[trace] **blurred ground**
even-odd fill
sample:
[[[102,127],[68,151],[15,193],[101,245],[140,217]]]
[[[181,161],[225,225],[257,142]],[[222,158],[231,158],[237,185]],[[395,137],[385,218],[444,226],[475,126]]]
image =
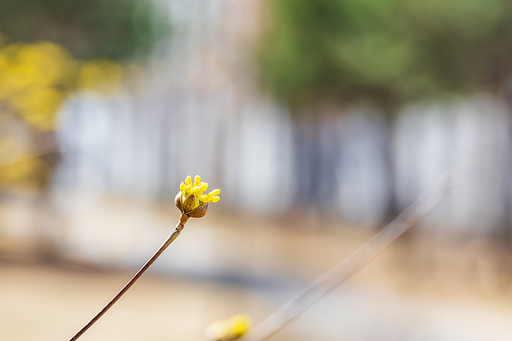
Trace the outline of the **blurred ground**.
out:
[[[315,217],[303,216],[299,219],[263,219],[252,216],[236,217],[212,213],[206,219],[190,221],[183,234],[163,255],[155,265],[102,320],[83,336],[82,340],[201,340],[204,327],[211,321],[241,312],[247,312],[256,324],[297,293],[318,275],[327,270],[353,251],[372,235],[372,230],[330,222],[319,225]],[[452,243],[444,238],[417,238],[412,232],[383,253],[359,273],[275,336],[271,340],[466,340],[509,340],[512,335],[512,307],[509,303],[512,297],[508,262],[512,258],[507,247],[488,241],[471,241]],[[154,218],[143,228],[156,227],[140,235],[135,228],[129,234],[145,246],[121,257],[122,252],[110,254],[102,250],[99,218],[89,224],[90,242],[95,242],[93,235],[99,233],[95,253],[88,253],[77,243],[75,251],[42,259],[40,252],[22,239],[2,238],[0,261],[0,340],[67,340],[112,297],[165,238],[175,217],[172,213],[172,219]],[[135,210],[126,203],[120,206],[128,217],[108,219],[110,223],[128,221]],[[108,246],[115,250],[116,239],[106,238]],[[96,261],[102,257],[108,259],[104,264]],[[115,208],[111,208],[111,216],[116,218]],[[157,219],[161,219],[164,226],[158,227]],[[131,260],[119,262],[123,257]]]
[[[67,340],[102,307],[132,275],[126,273],[74,270],[64,268],[31,264],[1,263],[0,268],[0,291],[2,306],[0,313],[1,327],[0,340]],[[189,281],[182,279],[165,279],[146,275],[105,317],[83,336],[83,340],[201,340],[203,331],[206,324],[216,319],[228,317],[234,308],[244,309],[252,300],[250,293],[234,286],[219,285],[214,283]]]

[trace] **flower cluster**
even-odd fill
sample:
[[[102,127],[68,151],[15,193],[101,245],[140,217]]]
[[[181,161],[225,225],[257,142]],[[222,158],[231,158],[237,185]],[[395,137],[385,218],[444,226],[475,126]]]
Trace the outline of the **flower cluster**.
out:
[[[219,194],[221,190],[217,189],[209,193],[205,194],[204,193],[208,188],[208,184],[205,182],[201,182],[200,176],[195,176],[193,183],[191,176],[188,176],[185,181],[180,184],[180,191],[176,198],[176,205],[181,212],[193,217],[202,217],[206,212],[208,203],[212,202],[214,203],[220,200]]]
[[[213,341],[232,341],[240,339],[243,336],[249,331],[251,323],[250,324],[250,319],[247,315],[243,314],[239,314],[232,317],[228,321],[222,320],[216,321],[207,326],[205,333],[208,340]]]

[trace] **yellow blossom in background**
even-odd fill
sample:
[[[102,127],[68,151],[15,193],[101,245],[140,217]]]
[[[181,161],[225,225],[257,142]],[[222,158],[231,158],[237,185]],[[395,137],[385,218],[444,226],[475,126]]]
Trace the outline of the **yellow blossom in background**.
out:
[[[107,60],[94,60],[82,64],[79,71],[77,83],[78,89],[83,90],[95,90],[99,94],[110,96],[117,94],[121,87],[123,78],[123,68],[118,63]]]
[[[205,335],[209,341],[232,341],[240,339],[243,336],[250,330],[251,325],[250,318],[245,314],[240,314],[233,316],[226,321],[220,320],[210,323],[205,330]]]
[[[44,181],[49,177],[51,170],[47,164],[39,158],[29,154],[24,154],[12,161],[7,163],[0,164],[0,188],[6,188],[16,184],[16,187],[29,188],[40,188],[44,185]]]
[[[218,189],[206,194],[202,194],[208,189],[208,183],[202,182],[200,176],[195,176],[193,183],[191,176],[188,176],[185,181],[180,184],[181,201],[184,211],[187,212],[192,210],[207,203],[213,202],[214,203],[220,201],[219,193],[220,195],[220,190]]]
[[[117,94],[122,85],[126,73],[123,66],[113,61],[105,60],[81,61],[74,58],[68,50],[61,45],[46,41],[19,43],[11,43],[0,33],[0,117],[3,123],[13,120],[25,126],[29,126],[28,132],[33,138],[56,128],[57,116],[63,104],[72,93],[85,90],[108,96]],[[33,154],[41,152],[38,145],[31,145],[32,139],[28,136],[14,136],[14,142],[20,148],[12,148],[10,140],[0,144],[0,185],[19,184],[24,177],[30,183],[46,178],[52,167]],[[5,134],[0,134],[0,141],[6,138]],[[54,150],[43,151],[51,154]],[[144,72],[139,67],[138,74]],[[9,155],[14,149],[16,154]],[[133,66],[129,70],[136,70]]]
[[[57,114],[60,107],[64,100],[64,95],[58,90],[54,88],[38,88],[17,96],[12,97],[11,102],[29,124],[41,130],[50,130],[54,128]]]
[[[14,43],[0,47],[0,103],[4,102],[4,106],[16,113],[30,125],[41,130],[50,130],[55,128],[55,119],[61,105],[70,93],[75,91],[94,90],[99,94],[110,96],[117,94],[122,84],[124,72],[122,66],[114,61],[104,60],[97,60],[86,62],[81,62],[73,58],[69,52],[61,45],[43,41],[31,43]]]
[[[74,73],[74,61],[70,54],[61,46],[48,42],[39,42],[30,44],[10,44],[0,49],[0,101],[12,112],[17,114],[30,125],[41,130],[49,130],[54,128],[56,115],[70,87],[70,82]]]
[[[72,58],[65,49],[55,44],[47,42],[38,42],[31,44],[11,44],[6,46],[0,50],[0,73],[2,76],[0,83],[0,96],[4,98],[9,97],[18,93],[36,88],[56,86],[62,84],[70,75],[72,64],[71,62]]]

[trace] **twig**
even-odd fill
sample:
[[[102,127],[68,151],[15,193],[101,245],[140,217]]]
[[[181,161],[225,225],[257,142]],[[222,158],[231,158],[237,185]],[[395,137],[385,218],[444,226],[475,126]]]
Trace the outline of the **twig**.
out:
[[[425,216],[443,200],[448,195],[455,184],[452,177],[446,171],[438,181],[437,185],[430,190],[414,203],[407,208],[390,223],[354,252],[329,271],[317,278],[312,284],[251,330],[242,340],[247,341],[258,341],[267,339],[299,315],[314,303],[339,285],[359,270],[417,222]]]
[[[69,341],[73,341],[78,339],[82,335],[96,322],[121,298],[142,275],[155,261],[165,250],[179,235],[183,229],[189,217],[185,214],[181,214],[179,221],[177,225],[173,231],[166,240],[153,255],[128,282],[93,318],[72,337]]]

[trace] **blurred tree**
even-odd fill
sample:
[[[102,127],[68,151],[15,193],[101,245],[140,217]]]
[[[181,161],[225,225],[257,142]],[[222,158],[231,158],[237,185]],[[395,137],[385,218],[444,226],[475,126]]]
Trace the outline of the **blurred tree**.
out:
[[[396,108],[412,100],[420,100],[446,94],[488,90],[503,82],[511,72],[512,40],[512,4],[505,0],[436,0],[427,2],[418,0],[277,0],[269,2],[270,14],[269,25],[261,45],[259,56],[260,77],[262,85],[279,99],[294,107],[311,105],[323,100],[350,103],[366,100],[385,107]]]
[[[118,60],[130,58],[148,53],[156,40],[162,37],[167,31],[167,26],[161,15],[161,11],[154,10],[153,3],[148,0],[83,0],[79,1],[57,0],[1,0],[0,5],[0,28],[12,41],[23,42],[42,40],[54,42],[66,47],[77,58],[83,59],[104,58]]]
[[[499,91],[510,78],[512,71],[512,3],[507,0],[315,0],[269,0],[268,5],[269,13],[268,26],[262,40],[258,55],[259,78],[262,87],[279,100],[289,105],[293,113],[308,112],[313,115],[324,102],[341,107],[348,104],[369,102],[381,108],[389,122],[402,106],[408,102],[444,98],[452,94],[468,94],[478,91]],[[390,184],[393,188],[393,161],[389,147]],[[390,215],[395,213],[394,199],[390,199]]]

